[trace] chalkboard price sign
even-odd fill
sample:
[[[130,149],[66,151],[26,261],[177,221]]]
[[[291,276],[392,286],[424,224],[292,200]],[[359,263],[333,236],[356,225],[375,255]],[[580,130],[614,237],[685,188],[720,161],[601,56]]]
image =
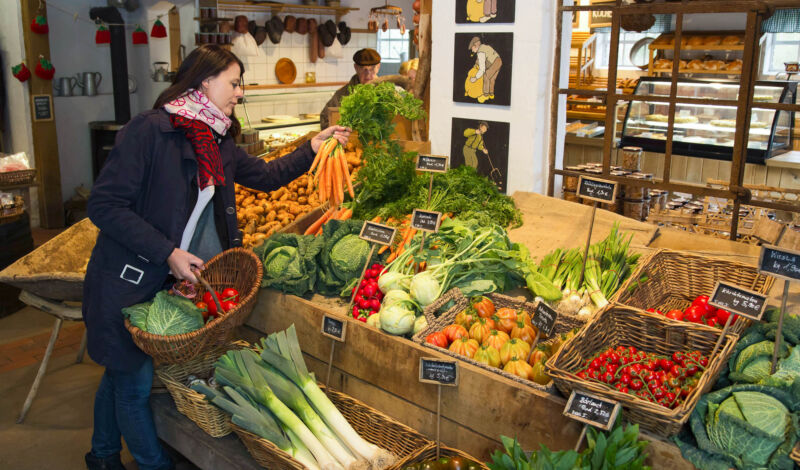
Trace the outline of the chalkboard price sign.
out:
[[[419,381],[425,383],[430,383],[448,386],[458,386],[458,365],[456,360],[446,360],[430,358],[420,358],[419,375]]]
[[[558,313],[544,302],[543,301],[539,301],[534,312],[531,322],[544,336],[551,337],[558,317]]]
[[[384,245],[391,245],[396,232],[396,230],[392,227],[368,221],[365,221],[359,236],[363,239],[367,241]]]
[[[449,157],[445,156],[439,156],[419,154],[416,164],[416,169],[420,171],[435,172],[443,173],[447,171],[449,161]]]
[[[325,336],[329,337],[340,342],[344,342],[345,338],[347,322],[343,319],[339,319],[326,315],[324,315],[322,320],[321,333]]]
[[[712,306],[726,310],[759,322],[766,306],[767,297],[755,292],[724,283],[718,282],[709,301]]]
[[[33,120],[37,122],[44,121],[53,121],[53,112],[52,99],[51,95],[32,95],[31,98],[33,106]]]
[[[581,391],[573,390],[565,407],[563,414],[568,417],[603,430],[610,430],[614,423],[621,407],[620,403],[615,401],[600,398]]]
[[[606,203],[611,203],[615,202],[618,186],[616,182],[582,176],[580,175],[578,185],[578,196],[583,198]]]
[[[434,211],[425,211],[417,209],[413,210],[411,224],[413,228],[427,232],[436,232],[438,231],[441,220],[442,213]]]
[[[794,281],[800,280],[800,252],[768,245],[763,245],[761,251],[759,263],[759,271],[785,280]]]

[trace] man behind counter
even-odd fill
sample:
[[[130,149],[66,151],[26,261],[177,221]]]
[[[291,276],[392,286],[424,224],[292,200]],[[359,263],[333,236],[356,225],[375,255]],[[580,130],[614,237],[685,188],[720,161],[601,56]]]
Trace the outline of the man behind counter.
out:
[[[353,56],[354,66],[356,74],[352,77],[348,83],[335,92],[333,96],[326,104],[321,113],[320,122],[320,129],[326,129],[329,125],[330,118],[329,113],[330,108],[338,108],[341,104],[342,99],[350,94],[350,88],[356,85],[368,83],[376,78],[380,69],[381,57],[376,50],[369,48],[358,50]]]

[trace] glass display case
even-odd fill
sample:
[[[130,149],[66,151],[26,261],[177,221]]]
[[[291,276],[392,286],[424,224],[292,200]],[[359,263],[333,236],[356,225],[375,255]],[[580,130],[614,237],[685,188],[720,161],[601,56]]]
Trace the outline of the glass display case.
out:
[[[733,106],[699,105],[678,103],[675,107],[675,120],[673,136],[673,154],[731,161],[732,157],[736,124],[737,107]],[[794,112],[758,108],[759,103],[795,103],[797,82],[773,81],[757,81],[755,87],[748,142],[747,163],[762,163],[767,159],[792,149],[792,139],[794,120]],[[645,151],[665,152],[669,104],[631,100],[623,124],[621,146],[641,146]],[[739,83],[734,81],[688,79],[678,79],[677,96],[683,98],[738,100]],[[669,78],[651,77],[642,77],[634,91],[635,95],[669,96],[671,83]]]

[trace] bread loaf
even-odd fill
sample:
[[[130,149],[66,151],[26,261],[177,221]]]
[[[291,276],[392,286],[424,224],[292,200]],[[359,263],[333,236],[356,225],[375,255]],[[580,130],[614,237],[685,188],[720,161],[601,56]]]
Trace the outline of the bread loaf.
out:
[[[689,37],[688,44],[690,46],[702,46],[704,43],[704,38],[701,36],[691,36],[693,37]]]
[[[687,65],[687,68],[691,70],[702,70],[704,69],[704,65],[703,61],[697,59],[689,61]]]
[[[735,35],[727,35],[729,36],[725,36],[722,40],[722,44],[725,45],[738,45],[740,42],[740,37]]]
[[[724,61],[718,60],[707,60],[703,62],[703,65],[705,70],[711,70],[715,71],[720,70],[724,70],[724,69],[726,65]]]
[[[709,46],[713,46],[718,45],[721,43],[722,39],[721,37],[716,35],[711,35],[713,36],[708,36],[704,38],[703,46],[704,45]]]

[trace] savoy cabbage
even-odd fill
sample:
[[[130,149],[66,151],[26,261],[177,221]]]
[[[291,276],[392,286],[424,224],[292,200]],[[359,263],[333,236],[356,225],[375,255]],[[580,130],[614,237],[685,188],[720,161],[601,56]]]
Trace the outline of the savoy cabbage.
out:
[[[171,336],[192,332],[205,326],[202,314],[191,301],[185,298],[169,294],[166,290],[158,292],[152,301],[138,304],[122,309],[122,313],[136,326],[143,330],[156,335]]]

